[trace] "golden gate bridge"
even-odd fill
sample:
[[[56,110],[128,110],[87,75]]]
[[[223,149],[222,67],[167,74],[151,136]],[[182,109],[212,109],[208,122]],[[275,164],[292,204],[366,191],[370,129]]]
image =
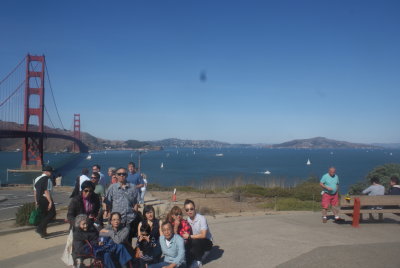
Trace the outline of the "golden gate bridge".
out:
[[[22,139],[22,144],[21,149],[22,153],[21,170],[39,170],[43,167],[44,141],[49,138],[62,139],[69,141],[72,152],[88,152],[88,147],[81,141],[80,126],[80,114],[74,114],[73,123],[73,130],[66,130],[60,116],[54,95],[44,55],[40,56],[32,55],[27,54],[0,82],[0,139]]]

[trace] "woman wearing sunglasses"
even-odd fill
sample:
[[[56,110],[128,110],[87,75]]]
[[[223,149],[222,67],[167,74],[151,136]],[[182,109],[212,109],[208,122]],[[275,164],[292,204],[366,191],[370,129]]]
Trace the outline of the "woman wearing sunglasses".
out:
[[[188,222],[184,219],[183,218],[183,213],[180,207],[176,206],[174,206],[168,214],[167,217],[167,221],[170,222],[173,228],[174,233],[179,235],[184,238],[184,236],[187,237],[192,234],[192,230],[191,227]],[[186,238],[185,243],[186,244],[187,243],[187,239]]]
[[[100,207],[100,200],[98,195],[94,193],[95,185],[90,181],[84,181],[81,186],[81,193],[71,199],[68,209],[67,218],[72,227],[73,223],[74,224],[76,216],[80,214],[84,214],[88,216],[89,220],[89,224],[92,224],[98,216],[99,211]]]

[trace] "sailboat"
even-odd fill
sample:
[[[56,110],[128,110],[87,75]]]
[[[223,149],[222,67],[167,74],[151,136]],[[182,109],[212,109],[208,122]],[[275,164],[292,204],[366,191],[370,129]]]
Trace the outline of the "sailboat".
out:
[[[311,163],[310,159],[308,159],[306,164],[309,165],[311,165]]]
[[[160,168],[164,168],[163,162],[162,161]]]
[[[87,160],[91,160],[92,157],[90,153],[86,158]]]
[[[263,173],[267,175],[268,175],[272,173],[268,170],[267,170]]]

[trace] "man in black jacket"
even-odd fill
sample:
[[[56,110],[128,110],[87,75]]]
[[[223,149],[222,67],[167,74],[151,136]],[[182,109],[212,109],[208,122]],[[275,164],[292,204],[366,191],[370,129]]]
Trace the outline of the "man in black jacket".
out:
[[[51,194],[53,188],[53,184],[51,178],[53,170],[52,166],[45,166],[42,168],[43,174],[35,179],[34,184],[34,194],[36,206],[40,209],[41,219],[39,224],[36,229],[36,231],[43,239],[47,234],[47,226],[50,221],[55,217],[56,213],[54,203]]]

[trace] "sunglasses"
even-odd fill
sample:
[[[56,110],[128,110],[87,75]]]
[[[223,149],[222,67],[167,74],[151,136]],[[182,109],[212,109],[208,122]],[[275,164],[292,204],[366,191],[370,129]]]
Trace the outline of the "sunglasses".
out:
[[[86,189],[82,191],[86,193],[90,192],[91,194],[92,190],[88,190]]]
[[[182,216],[182,214],[173,214],[176,216]]]
[[[91,177],[91,179],[97,179],[97,177]]]
[[[125,176],[126,178],[127,174],[128,173],[117,173],[118,176]]]
[[[189,208],[184,210],[187,212],[192,211],[194,211],[194,208]]]

